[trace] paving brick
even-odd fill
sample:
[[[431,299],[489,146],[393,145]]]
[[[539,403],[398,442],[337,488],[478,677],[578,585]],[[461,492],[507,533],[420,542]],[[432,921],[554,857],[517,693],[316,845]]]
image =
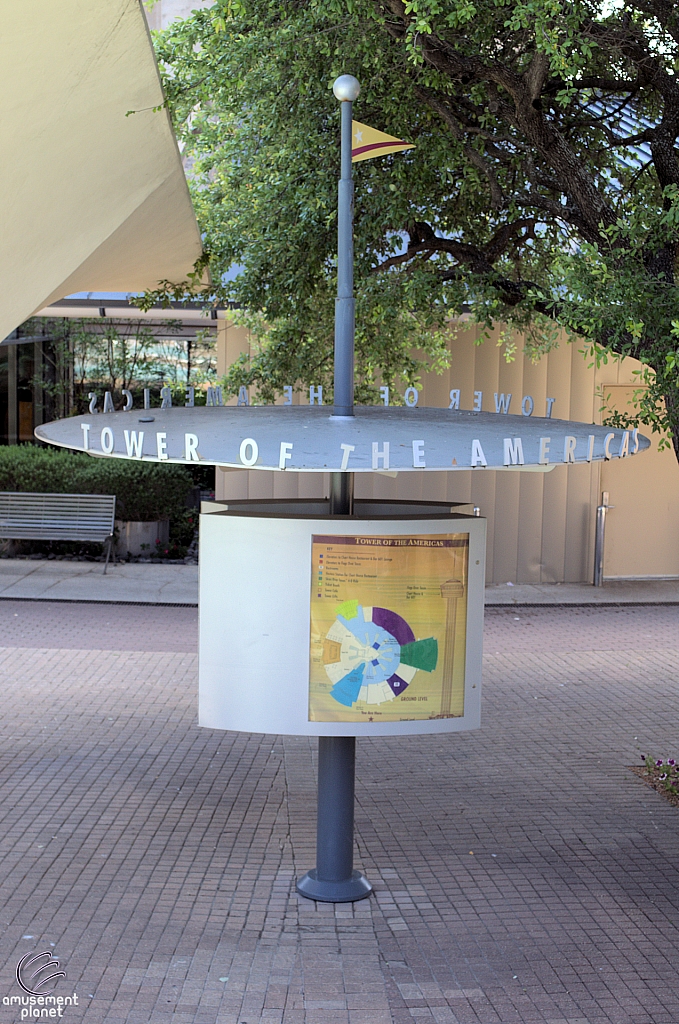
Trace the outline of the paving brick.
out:
[[[51,948],[60,958],[86,1024],[401,1024],[412,1020],[454,1024],[679,1024],[679,986],[677,971],[679,880],[676,859],[679,813],[627,769],[644,753],[678,755],[674,715],[679,693],[679,607],[497,608],[486,614],[483,729],[473,734],[360,741],[357,782],[357,863],[375,883],[375,896],[354,906],[312,904],[294,895],[294,878],[314,863],[316,741],[200,730],[196,724],[196,609],[2,601],[0,605],[0,667],[4,684],[0,733],[0,912],[4,994],[19,992],[12,980],[16,962],[28,949]]]

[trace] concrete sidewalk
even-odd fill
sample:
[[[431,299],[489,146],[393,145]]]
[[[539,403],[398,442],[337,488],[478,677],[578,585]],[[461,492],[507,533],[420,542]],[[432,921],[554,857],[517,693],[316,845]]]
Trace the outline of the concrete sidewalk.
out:
[[[573,605],[650,604],[679,604],[679,579],[665,580],[618,580],[606,582],[604,586],[596,588],[588,584],[497,584],[487,586],[485,592],[486,607],[526,605]]]
[[[118,563],[110,566],[104,576],[102,563],[49,560],[0,559],[0,599],[22,599],[112,603],[198,605],[198,565],[163,565],[150,563]],[[639,581],[612,581],[599,588],[584,584],[507,584],[486,586],[486,607],[527,605],[576,606],[623,604],[679,604],[679,580],[643,580]]]
[[[20,599],[148,604],[198,605],[198,565],[159,565],[144,563],[112,563],[104,576],[102,563],[60,560],[0,559],[0,599]]]

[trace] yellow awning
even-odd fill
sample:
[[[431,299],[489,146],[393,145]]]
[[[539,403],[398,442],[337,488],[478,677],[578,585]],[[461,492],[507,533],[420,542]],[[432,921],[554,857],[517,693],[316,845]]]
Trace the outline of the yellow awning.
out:
[[[201,242],[173,130],[166,110],[151,41],[139,0],[42,0],[30,4],[1,0],[0,77],[3,98],[0,137],[0,339],[46,304],[78,291],[138,291],[153,287],[161,280],[183,281],[201,254]]]

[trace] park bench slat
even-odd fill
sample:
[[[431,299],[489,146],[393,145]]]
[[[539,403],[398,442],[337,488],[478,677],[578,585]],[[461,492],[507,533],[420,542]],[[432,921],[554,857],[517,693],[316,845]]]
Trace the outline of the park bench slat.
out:
[[[115,526],[115,496],[18,492],[0,492],[0,539],[55,540],[77,540],[96,543],[109,542],[109,550]]]

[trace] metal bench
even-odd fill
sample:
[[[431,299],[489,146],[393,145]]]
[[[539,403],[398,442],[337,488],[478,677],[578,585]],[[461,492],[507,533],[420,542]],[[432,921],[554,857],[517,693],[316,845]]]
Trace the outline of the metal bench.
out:
[[[25,540],[85,541],[107,545],[107,551],[104,569],[105,575],[111,553],[115,523],[115,496],[92,494],[62,494],[19,492],[0,492],[0,539]]]

